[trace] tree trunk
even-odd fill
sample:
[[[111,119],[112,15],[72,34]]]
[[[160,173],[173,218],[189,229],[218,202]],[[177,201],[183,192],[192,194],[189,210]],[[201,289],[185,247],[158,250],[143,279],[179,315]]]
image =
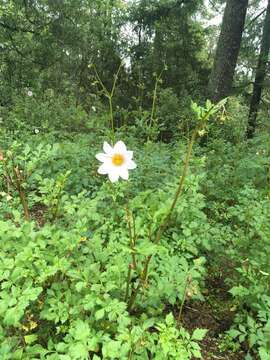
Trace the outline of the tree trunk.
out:
[[[247,132],[247,138],[252,138],[254,135],[256,127],[256,120],[262,93],[264,80],[265,80],[266,73],[270,46],[270,0],[268,0],[267,12],[265,17],[262,38],[261,46],[260,51],[258,62],[253,90],[253,93],[250,104],[249,117]]]
[[[213,102],[217,102],[230,95],[236,66],[242,38],[248,4],[248,0],[227,0],[221,28],[221,32],[219,38],[213,67],[208,86],[209,97]]]

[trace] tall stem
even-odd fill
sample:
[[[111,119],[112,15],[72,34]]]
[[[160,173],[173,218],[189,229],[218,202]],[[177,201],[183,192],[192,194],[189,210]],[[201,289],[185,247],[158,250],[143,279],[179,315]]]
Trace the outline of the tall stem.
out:
[[[18,191],[22,206],[23,206],[24,214],[25,219],[28,221],[30,220],[30,215],[26,198],[25,193],[22,188],[21,183],[21,179],[20,174],[18,168],[15,167],[15,165],[13,165],[13,171],[15,179],[16,186],[16,190]]]
[[[189,163],[191,158],[193,146],[196,139],[197,133],[197,129],[195,129],[189,142],[188,145],[187,151],[184,163],[184,167],[182,175],[180,179],[179,185],[176,192],[172,203],[168,213],[167,215],[161,224],[159,228],[156,236],[154,242],[158,244],[160,240],[162,235],[168,224],[171,217],[173,211],[179,198],[182,194],[185,180],[188,173]]]
[[[128,269],[127,281],[126,288],[125,301],[127,301],[128,300],[130,283],[131,281],[132,269],[136,269],[137,267],[135,252],[135,235],[136,237],[135,230],[135,225],[133,222],[133,235],[132,232],[132,228],[130,212],[127,206],[126,209],[126,213],[128,226],[130,243],[130,247],[132,259],[132,264],[129,264]]]
[[[183,313],[183,307],[185,302],[187,291],[189,279],[189,275],[187,275],[185,284],[184,291],[180,307],[177,321],[177,325],[179,326],[181,321],[182,311]]]
[[[149,126],[149,128],[150,130],[152,126],[154,121],[155,110],[156,106],[157,94],[158,84],[160,80],[164,70],[164,68],[159,75],[160,76],[156,77],[155,85],[154,90],[152,104],[151,114]],[[149,140],[149,134],[148,136],[148,142]]]
[[[132,267],[130,263],[128,267],[128,272],[126,286],[125,301],[126,302],[128,298],[129,294],[129,288],[131,279]]]
[[[177,202],[183,193],[184,183],[187,176],[194,143],[199,132],[205,128],[207,121],[215,108],[216,106],[218,110],[218,105],[211,105],[204,114],[200,116],[199,122],[198,124],[192,133],[192,135],[188,143],[186,154],[184,162],[184,166],[182,174],[180,178],[179,184],[176,191],[171,205],[167,214],[161,223],[158,229],[155,237],[153,242],[156,244],[160,242],[161,238],[169,223],[172,214]],[[150,262],[152,258],[152,255],[149,255],[146,259],[144,265],[143,270],[139,278],[137,286],[132,293],[128,305],[128,309],[130,312],[134,304],[137,296],[141,288],[147,279],[149,267]]]
[[[114,122],[113,109],[113,105],[112,100],[115,92],[116,86],[116,85],[122,65],[122,63],[120,63],[119,67],[115,75],[114,74],[114,79],[111,91],[109,91],[101,79],[95,66],[94,67],[95,75],[97,80],[101,87],[103,91],[105,96],[107,97],[109,104],[110,121],[110,125],[112,132],[112,139],[114,143],[115,141],[115,137]]]
[[[113,143],[115,142],[115,138],[114,123],[113,108],[112,101],[112,97],[110,96],[108,97],[109,103],[110,115],[110,119],[112,134],[112,139]]]
[[[134,218],[133,221],[133,228],[131,222],[131,217],[130,212],[127,206],[126,208],[127,220],[129,233],[130,245],[131,252],[132,256],[132,261],[133,267],[135,270],[137,266],[135,252],[135,238],[136,236]],[[133,233],[132,235],[132,231],[133,229]]]
[[[183,172],[180,178],[179,184],[177,189],[173,200],[168,213],[160,225],[156,235],[154,239],[154,243],[159,243],[162,236],[168,224],[171,217],[173,211],[180,196],[182,195],[184,183],[187,176],[188,172],[189,165],[192,153],[193,146],[196,139],[198,128],[196,128],[193,133],[191,138],[189,141],[185,158],[184,163],[184,167]],[[149,266],[152,256],[153,255],[149,255],[146,259],[143,270],[140,277],[138,284],[130,298],[128,306],[129,311],[131,310],[138,294],[145,281],[147,278]]]

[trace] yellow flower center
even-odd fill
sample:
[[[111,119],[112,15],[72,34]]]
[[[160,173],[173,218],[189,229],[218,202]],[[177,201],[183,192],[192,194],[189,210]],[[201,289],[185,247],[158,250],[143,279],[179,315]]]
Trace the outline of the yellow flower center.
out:
[[[121,166],[124,162],[124,156],[120,154],[114,154],[112,158],[112,161],[113,165],[117,166]]]

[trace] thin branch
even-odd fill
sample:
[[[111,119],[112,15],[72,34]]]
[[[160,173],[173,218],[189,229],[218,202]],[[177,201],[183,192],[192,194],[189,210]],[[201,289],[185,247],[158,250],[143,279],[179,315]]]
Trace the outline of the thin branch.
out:
[[[45,67],[48,68],[56,64],[57,60],[56,60],[53,62],[46,64],[40,62],[35,60],[28,57],[26,56],[28,55],[27,53],[23,53],[18,47],[15,42],[15,41],[12,36],[10,32],[8,32],[9,40],[10,38],[11,46],[7,49],[9,50],[13,50],[17,52],[22,58],[27,59],[33,63],[43,68]]]
[[[1,22],[0,21],[0,26],[2,26],[4,28],[14,32],[19,32],[28,33],[37,34],[37,32],[29,29],[26,29],[15,26],[11,26],[11,25]]]
[[[25,58],[26,56],[16,45],[14,40],[10,33],[8,33],[9,38],[11,42],[13,49],[14,50],[22,57]]]
[[[248,28],[262,15],[266,12],[266,8],[264,9],[257,15],[252,19],[250,21],[244,28],[244,31]]]
[[[210,4],[217,13],[222,14],[222,10],[221,12],[212,1],[213,0],[208,0]]]

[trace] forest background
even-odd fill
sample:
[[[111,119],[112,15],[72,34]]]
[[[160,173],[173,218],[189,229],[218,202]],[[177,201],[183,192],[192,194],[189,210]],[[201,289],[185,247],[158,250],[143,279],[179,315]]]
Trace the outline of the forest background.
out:
[[[56,0],[0,0],[0,335],[0,360],[33,359],[65,360],[82,359],[251,359],[270,360],[270,140],[270,93],[269,88],[270,0]],[[135,161],[118,182],[112,183],[99,168],[103,142],[106,156],[113,159],[111,146],[116,145],[118,160],[127,155]]]

